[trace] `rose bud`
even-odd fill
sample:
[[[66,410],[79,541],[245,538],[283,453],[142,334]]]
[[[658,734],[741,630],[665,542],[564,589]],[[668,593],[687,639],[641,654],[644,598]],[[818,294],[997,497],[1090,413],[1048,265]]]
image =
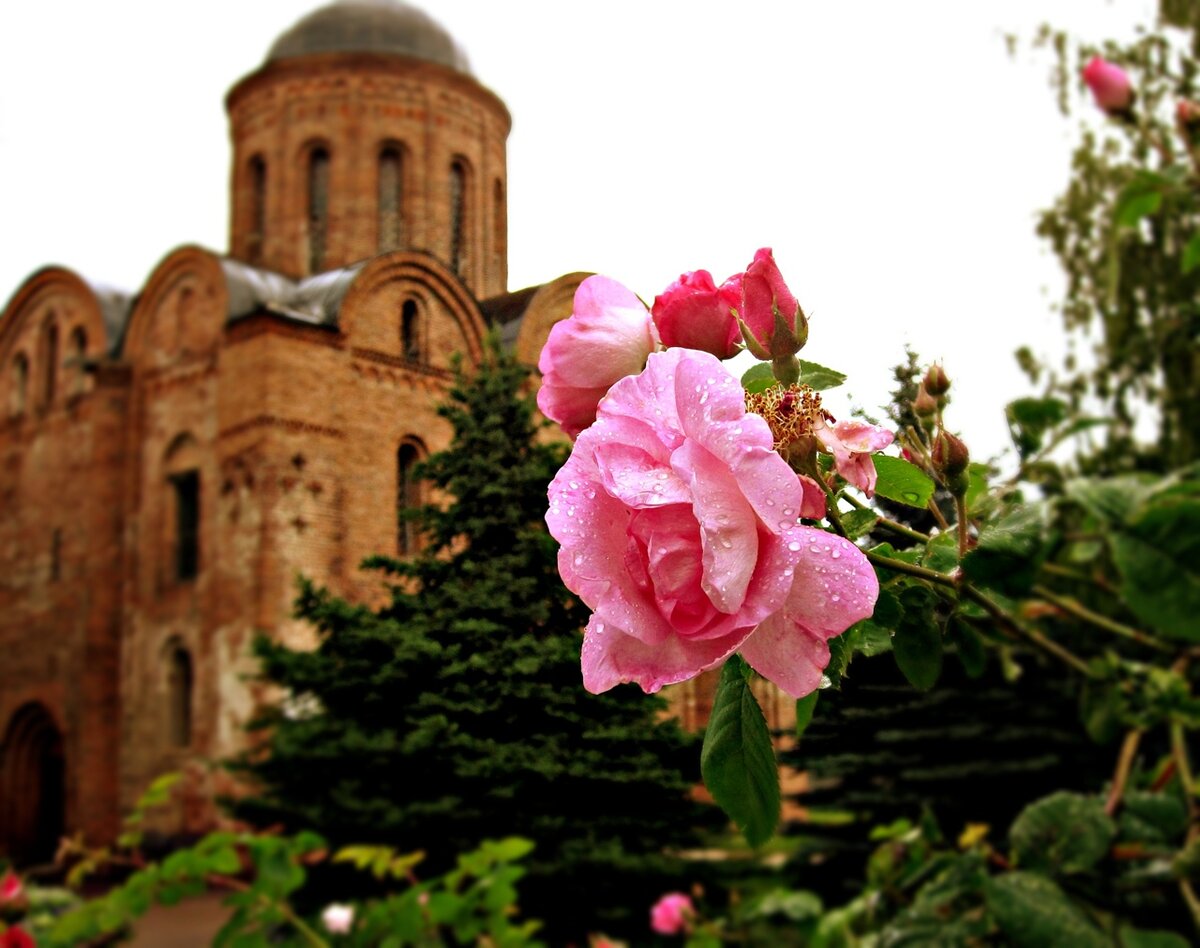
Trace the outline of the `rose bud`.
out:
[[[652,309],[653,320],[664,346],[687,348],[711,353],[719,359],[729,359],[738,352],[741,332],[732,311],[742,304],[742,275],[738,274],[717,288],[710,273],[704,269],[684,274],[656,297]]]
[[[1128,115],[1135,97],[1131,82],[1126,72],[1120,67],[1107,61],[1099,56],[1095,56],[1082,71],[1082,78],[1092,93],[1096,105],[1110,116],[1119,117]]]
[[[947,393],[951,384],[944,370],[940,364],[934,364],[928,369],[923,381],[923,388],[932,396],[939,397]]]
[[[808,335],[808,322],[798,302],[787,286],[769,248],[762,248],[757,252],[753,261],[743,276],[741,305],[738,312],[738,323],[747,347],[758,359],[771,360],[775,364],[776,377],[786,385],[797,381],[799,368],[794,356],[805,345]],[[781,372],[787,364],[794,367],[794,377]]]

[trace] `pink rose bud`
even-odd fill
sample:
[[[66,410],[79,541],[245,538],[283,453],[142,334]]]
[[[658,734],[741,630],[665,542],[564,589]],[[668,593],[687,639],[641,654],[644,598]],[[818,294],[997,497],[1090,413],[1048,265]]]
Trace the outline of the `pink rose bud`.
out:
[[[688,348],[708,352],[720,359],[727,359],[736,354],[741,335],[733,310],[741,305],[742,274],[731,277],[718,289],[709,271],[699,270],[684,274],[656,297],[652,309],[653,319],[664,347]]]
[[[757,358],[776,360],[793,356],[806,344],[808,333],[807,321],[796,299],[787,286],[775,262],[770,248],[761,248],[742,278],[742,300],[738,313],[741,329],[748,348]]]
[[[542,384],[537,397],[538,406],[544,415],[559,424],[572,439],[595,421],[597,405],[617,380],[641,372],[649,354],[659,348],[658,335],[647,309],[634,293],[610,278],[597,275],[585,279],[576,291],[572,317],[554,324],[537,364],[542,374]]]
[[[322,924],[330,934],[347,934],[351,932],[354,920],[354,906],[346,904],[332,903],[325,908],[321,914]]]
[[[695,914],[694,906],[687,895],[677,892],[663,895],[651,909],[651,929],[657,933],[664,935],[675,935],[685,931]]]
[[[1099,56],[1095,56],[1082,71],[1082,78],[1091,91],[1097,106],[1108,114],[1114,116],[1128,113],[1134,99],[1134,91],[1128,75],[1122,68],[1105,60]]]

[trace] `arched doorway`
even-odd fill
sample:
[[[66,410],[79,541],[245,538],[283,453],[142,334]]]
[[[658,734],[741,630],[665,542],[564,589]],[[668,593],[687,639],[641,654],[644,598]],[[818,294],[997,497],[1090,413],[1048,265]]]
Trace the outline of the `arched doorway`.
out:
[[[33,702],[22,706],[12,716],[0,748],[0,852],[6,853],[17,865],[33,865],[52,861],[65,825],[64,757],[62,736],[49,713],[43,705]]]

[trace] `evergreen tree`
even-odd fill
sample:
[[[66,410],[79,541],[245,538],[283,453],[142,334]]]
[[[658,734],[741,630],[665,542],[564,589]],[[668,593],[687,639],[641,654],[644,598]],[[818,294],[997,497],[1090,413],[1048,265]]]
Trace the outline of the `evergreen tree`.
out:
[[[297,651],[264,637],[256,643],[265,681],[286,690],[290,700],[266,709],[252,725],[265,739],[258,753],[236,764],[256,780],[259,794],[235,804],[235,814],[258,824],[318,829],[334,843],[385,842],[428,852],[431,861],[444,863],[488,837],[519,833],[536,841],[530,875],[522,887],[522,909],[562,935],[621,928],[621,916],[633,912],[636,928],[644,928],[644,907],[668,880],[652,878],[670,870],[662,848],[690,844],[700,811],[688,795],[698,776],[698,747],[673,721],[662,721],[663,703],[627,686],[596,697],[583,691],[578,653],[587,610],[561,584],[556,567],[556,545],[544,527],[547,484],[564,459],[564,445],[539,441],[532,398],[522,392],[528,373],[495,345],[473,376],[462,371],[440,412],[454,427],[452,446],[422,463],[417,472],[442,500],[410,512],[426,541],[420,553],[406,562],[377,556],[366,563],[390,579],[392,600],[378,611],[349,603],[303,582],[296,614],[317,626],[321,640],[315,651]]]

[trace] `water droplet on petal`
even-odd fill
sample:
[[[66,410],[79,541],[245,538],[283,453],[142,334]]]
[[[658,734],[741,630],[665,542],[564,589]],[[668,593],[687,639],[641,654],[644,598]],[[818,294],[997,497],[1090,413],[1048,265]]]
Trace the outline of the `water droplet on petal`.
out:
[[[834,549],[831,554],[831,557],[835,559],[840,558],[841,554],[840,550]]]
[[[801,548],[801,543],[798,541],[793,541],[788,544],[788,549],[793,552],[799,552]]]

